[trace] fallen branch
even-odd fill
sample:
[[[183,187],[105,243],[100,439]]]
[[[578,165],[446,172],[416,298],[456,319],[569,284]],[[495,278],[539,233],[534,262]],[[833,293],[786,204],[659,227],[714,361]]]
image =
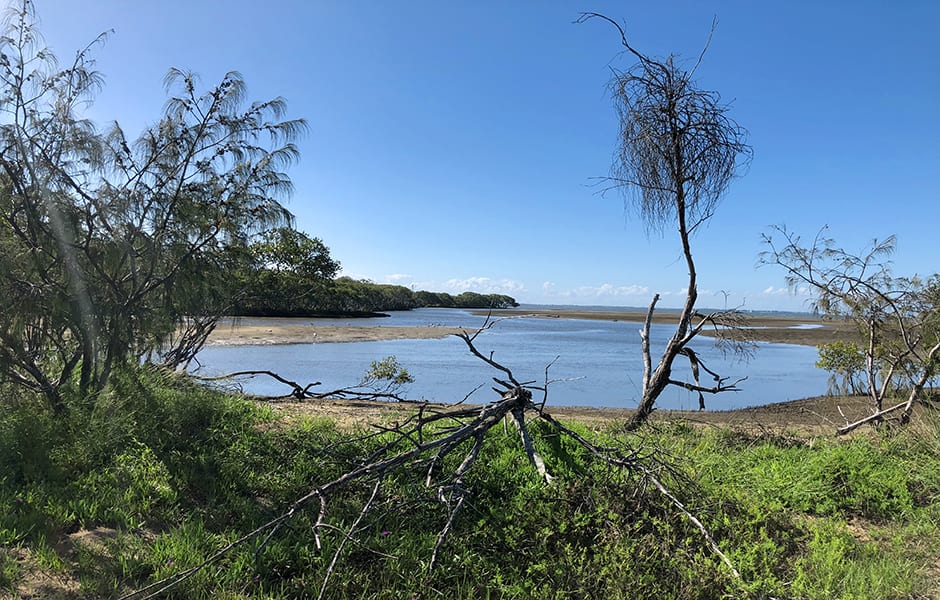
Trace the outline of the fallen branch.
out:
[[[379,436],[388,438],[377,449],[333,480],[316,486],[295,501],[281,514],[214,554],[201,564],[154,583],[123,598],[152,598],[178,586],[201,569],[216,562],[238,545],[265,534],[262,549],[277,531],[311,504],[319,505],[311,535],[318,550],[323,548],[321,537],[328,533],[339,533],[342,537],[326,570],[320,589],[320,598],[325,597],[330,580],[339,566],[344,546],[355,538],[360,525],[377,503],[383,482],[390,478],[403,476],[414,478],[419,474],[425,490],[436,488],[436,494],[417,501],[439,503],[444,509],[444,522],[438,533],[428,564],[428,570],[434,569],[447,542],[457,526],[457,519],[472,493],[465,478],[487,448],[487,434],[493,428],[512,419],[527,459],[544,482],[551,483],[554,479],[539,452],[525,416],[528,411],[550,425],[553,435],[567,436],[604,464],[639,475],[638,490],[650,484],[698,528],[709,546],[729,568],[736,580],[741,577],[706,528],[665,485],[648,462],[669,470],[652,454],[642,455],[636,448],[615,448],[599,446],[561,423],[544,410],[549,380],[546,368],[544,387],[520,382],[509,368],[495,360],[492,354],[485,356],[475,347],[474,340],[490,323],[474,333],[464,332],[457,334],[466,344],[471,353],[502,373],[503,377],[494,379],[499,398],[481,407],[462,406],[438,411],[424,404],[401,422],[374,426],[378,430],[346,441],[361,441]],[[371,482],[373,492],[362,505],[352,525],[344,529],[330,524],[332,498],[349,498],[350,488],[357,482]],[[442,469],[446,458],[462,448],[465,454],[457,467],[448,472]],[[532,390],[540,390],[544,394],[539,405],[532,401]]]
[[[878,411],[864,418],[844,426],[837,429],[837,435],[844,435],[852,431],[865,424],[881,420],[885,416],[903,408],[906,410],[911,406],[911,400],[907,400],[892,407]]]
[[[192,375],[196,380],[208,382],[222,381],[246,376],[251,377],[262,375],[270,377],[282,383],[291,387],[293,391],[290,394],[281,396],[270,396],[269,399],[277,399],[294,398],[300,400],[311,398],[314,396],[309,392],[310,388],[321,385],[321,382],[313,382],[303,386],[296,382],[289,380],[270,370],[244,370],[217,376],[200,376]]]

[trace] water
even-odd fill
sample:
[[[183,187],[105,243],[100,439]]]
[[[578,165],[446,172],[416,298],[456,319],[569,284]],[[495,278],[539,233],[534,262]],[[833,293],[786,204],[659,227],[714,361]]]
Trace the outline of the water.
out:
[[[476,348],[512,370],[517,380],[544,384],[546,367],[551,361],[548,405],[577,405],[632,408],[638,404],[643,369],[640,355],[639,323],[566,319],[515,318],[502,320],[477,338]],[[442,402],[456,402],[482,383],[483,387],[470,397],[471,402],[486,402],[494,397],[491,377],[504,375],[473,356],[461,339],[450,337],[442,339],[256,346],[209,347],[200,352],[201,374],[217,374],[242,370],[270,370],[304,385],[315,380],[323,382],[315,390],[330,390],[355,384],[373,361],[393,354],[416,380],[405,388],[404,397]],[[740,391],[705,396],[708,409],[728,409],[772,403],[822,394],[826,389],[827,373],[815,368],[816,351],[813,347],[779,344],[759,344],[756,354],[747,361],[721,355],[710,338],[700,337],[693,346],[706,366],[733,381],[744,376]],[[485,319],[457,309],[420,309],[393,313],[388,318],[307,320],[314,327],[321,325],[380,326],[432,326],[478,328]],[[662,408],[698,409],[698,395],[672,385],[657,403]],[[270,378],[260,377],[242,382],[245,392],[264,395],[284,394],[290,390]],[[674,327],[654,324],[650,330],[654,366]],[[691,377],[684,362],[673,373],[675,379]],[[273,323],[278,319],[243,319],[243,323]],[[295,324],[305,320],[290,319]]]

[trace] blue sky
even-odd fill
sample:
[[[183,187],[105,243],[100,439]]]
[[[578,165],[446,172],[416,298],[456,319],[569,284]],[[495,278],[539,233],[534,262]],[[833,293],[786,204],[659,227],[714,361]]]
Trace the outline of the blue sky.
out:
[[[940,3],[929,1],[694,1],[683,2],[459,1],[164,0],[147,2],[123,0],[36,0],[46,42],[65,62],[103,30],[115,31],[94,54],[106,84],[88,115],[101,123],[117,119],[130,135],[159,117],[165,98],[161,80],[170,67],[193,70],[209,88],[231,69],[243,73],[251,99],[287,98],[290,116],[307,118],[311,131],[300,143],[302,161],[289,171],[297,190],[289,204],[299,228],[324,240],[346,275],[440,291],[502,292],[528,303],[645,306],[657,291],[664,306],[679,306],[686,275],[675,233],[651,234],[615,192],[601,197],[594,183],[609,172],[618,126],[606,88],[611,68],[629,65],[613,29],[601,22],[573,25],[580,11],[599,11],[623,23],[633,46],[650,55],[679,54],[694,61],[706,41],[713,16],[719,24],[697,78],[701,87],[718,91],[732,106],[730,115],[748,130],[755,157],[746,175],[735,181],[711,222],[694,240],[702,306],[790,310],[805,308],[806,296],[786,292],[781,270],[756,266],[761,234],[779,223],[810,237],[824,224],[843,246],[860,251],[873,239],[897,234],[896,273],[908,275],[936,273],[940,158]]]

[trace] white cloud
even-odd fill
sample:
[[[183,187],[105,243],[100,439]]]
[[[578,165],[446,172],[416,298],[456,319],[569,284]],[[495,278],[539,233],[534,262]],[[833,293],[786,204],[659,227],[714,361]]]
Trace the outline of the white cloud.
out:
[[[788,296],[807,297],[812,295],[809,287],[804,286],[800,287],[795,290],[792,290],[786,287],[778,287],[770,286],[762,291],[762,295],[767,296],[772,296],[777,297]]]
[[[403,281],[412,279],[412,276],[408,274],[391,274],[385,276],[384,281],[390,283],[399,283]]]
[[[645,296],[649,294],[649,288],[645,286],[637,285],[616,286],[609,283],[605,283],[598,286],[581,286],[565,290],[558,291],[552,282],[544,282],[543,289],[547,295],[566,298],[594,299],[617,298],[639,296]]]
[[[684,287],[677,290],[672,291],[668,290],[661,292],[660,291],[660,295],[664,297],[674,296],[685,297],[687,296],[688,288]]]
[[[445,286],[448,290],[458,293],[469,291],[488,294],[492,293],[513,294],[517,294],[525,291],[525,286],[523,283],[509,279],[504,279],[496,280],[486,277],[472,277],[463,279],[451,279],[445,282]]]

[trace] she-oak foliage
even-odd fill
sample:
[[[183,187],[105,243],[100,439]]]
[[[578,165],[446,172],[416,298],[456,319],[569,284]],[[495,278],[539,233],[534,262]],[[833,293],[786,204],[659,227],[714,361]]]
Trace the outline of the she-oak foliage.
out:
[[[635,62],[625,71],[614,71],[610,86],[620,125],[619,139],[608,187],[620,191],[628,203],[635,203],[649,228],[655,230],[670,224],[676,227],[688,273],[686,298],[673,335],[668,342],[657,365],[653,367],[649,338],[650,325],[659,295],[653,297],[641,337],[644,371],[641,401],[629,425],[633,429],[646,421],[663,391],[670,386],[682,387],[699,395],[700,407],[704,407],[704,395],[736,390],[738,381],[731,383],[706,367],[690,344],[705,327],[713,327],[721,343],[738,353],[746,354],[749,349],[740,329],[741,314],[734,309],[704,314],[697,311],[697,273],[690,240],[698,228],[710,219],[731,182],[749,163],[752,151],[746,141],[747,131],[728,116],[729,108],[716,92],[702,89],[693,78],[704,55],[688,70],[674,54],[662,59],[650,57],[636,50],[628,41],[625,31],[616,21],[597,13],[582,13],[577,23],[598,19],[613,25],[619,33],[625,54]],[[688,359],[693,381],[673,378],[673,366],[677,359]],[[701,383],[700,370],[711,376],[715,384]]]
[[[195,75],[173,68],[164,79],[169,98],[162,118],[135,139],[128,139],[116,121],[103,130],[81,116],[81,109],[90,103],[101,81],[89,52],[105,35],[78,53],[73,63],[62,69],[40,38],[32,2],[25,0],[8,13],[0,43],[0,297],[0,370],[3,378],[42,393],[53,410],[63,412],[62,388],[77,384],[83,394],[102,390],[117,364],[162,355],[174,345],[188,342],[175,333],[187,318],[224,311],[232,300],[226,273],[246,259],[245,248],[252,233],[290,222],[291,216],[279,201],[291,192],[291,182],[282,171],[299,156],[293,142],[307,128],[304,120],[286,120],[284,99],[246,104],[246,87],[239,73],[231,72],[209,91],[199,91]]]

